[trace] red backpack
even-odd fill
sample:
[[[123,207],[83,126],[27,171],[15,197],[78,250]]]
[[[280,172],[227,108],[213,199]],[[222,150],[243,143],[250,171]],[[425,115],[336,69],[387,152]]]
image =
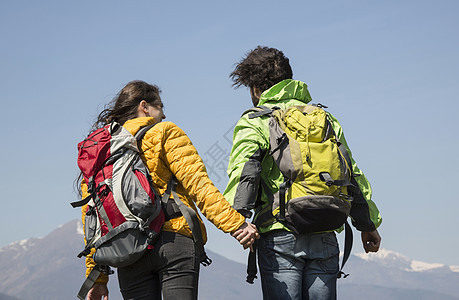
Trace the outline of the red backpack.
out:
[[[137,145],[144,135],[153,125],[142,128],[135,137],[121,125],[115,122],[94,131],[84,140],[78,144],[78,157],[77,162],[88,188],[89,196],[82,200],[70,204],[74,207],[80,207],[88,203],[85,219],[85,229],[86,247],[77,257],[87,256],[92,248],[96,249],[93,259],[98,264],[86,285],[87,291],[93,285],[92,276],[95,280],[102,270],[102,266],[123,267],[131,264],[138,260],[144,253],[156,240],[164,222],[165,217],[161,207],[161,197],[154,187],[149,171],[142,161]]]
[[[84,300],[87,293],[101,273],[109,274],[113,273],[108,266],[115,267],[123,267],[134,263],[154,244],[165,221],[165,214],[161,207],[165,207],[168,218],[173,215],[182,215],[191,229],[194,241],[198,249],[201,264],[207,267],[211,262],[205,252],[202,234],[197,214],[192,208],[182,203],[176,192],[177,180],[173,176],[169,182],[165,193],[161,196],[154,187],[149,171],[141,159],[138,144],[146,133],[153,125],[141,128],[134,136],[118,123],[114,122],[89,134],[87,138],[78,144],[78,157],[77,162],[88,188],[89,196],[82,200],[70,204],[74,207],[79,207],[88,204],[85,216],[85,229],[86,247],[77,257],[87,256],[93,248],[97,249],[93,257],[96,263],[80,290],[78,297]]]

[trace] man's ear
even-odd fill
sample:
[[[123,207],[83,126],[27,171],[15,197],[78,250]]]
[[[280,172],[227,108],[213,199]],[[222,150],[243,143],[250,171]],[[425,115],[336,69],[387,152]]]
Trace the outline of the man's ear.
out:
[[[250,86],[250,93],[252,100],[254,106],[257,106],[261,95],[261,90],[256,87],[252,86],[251,88]]]
[[[251,88],[254,96],[258,99],[259,99],[262,93],[260,89],[256,87],[253,87]]]

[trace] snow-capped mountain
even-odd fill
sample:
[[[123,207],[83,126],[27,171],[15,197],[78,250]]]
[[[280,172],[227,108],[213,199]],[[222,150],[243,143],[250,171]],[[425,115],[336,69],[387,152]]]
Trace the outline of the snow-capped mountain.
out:
[[[0,300],[8,299],[31,300],[76,299],[76,294],[83,280],[84,272],[84,261],[75,257],[82,247],[82,230],[80,221],[74,220],[58,228],[43,238],[33,238],[13,243],[0,249]],[[345,267],[345,272],[351,274],[347,278],[338,280],[338,299],[368,300],[405,300],[410,299],[459,300],[459,267],[425,263],[411,259],[398,253],[383,249],[376,253],[353,253]],[[254,300],[261,299],[260,279],[256,280],[254,285],[245,284],[246,269],[245,265],[227,259],[217,254],[207,250],[213,261],[212,265],[206,268],[201,268],[199,299],[247,299]],[[111,300],[120,300],[116,276],[112,276],[109,285]]]
[[[367,261],[383,263],[386,266],[392,266],[406,271],[415,272],[430,272],[443,271],[448,268],[452,272],[459,273],[459,266],[448,266],[444,264],[434,263],[428,263],[416,260],[412,260],[405,256],[399,253],[384,249],[382,249],[376,253],[360,253],[354,254],[358,257],[362,259]]]
[[[345,271],[351,275],[343,280],[339,280],[339,285],[344,288],[355,285],[364,285],[368,287],[383,287],[398,290],[412,290],[424,295],[422,298],[418,295],[416,299],[459,299],[459,277],[458,266],[449,266],[441,264],[437,264],[427,263],[411,259],[399,253],[384,249],[382,249],[376,253],[359,253],[351,255],[349,261],[345,267]],[[389,299],[387,298],[376,298],[379,299]]]

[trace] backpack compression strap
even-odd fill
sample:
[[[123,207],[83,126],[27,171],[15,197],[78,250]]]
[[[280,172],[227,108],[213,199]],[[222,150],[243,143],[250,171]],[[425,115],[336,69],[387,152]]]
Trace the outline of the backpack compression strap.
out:
[[[80,207],[88,203],[94,195],[92,193],[83,199],[79,201],[72,202],[70,203],[73,208]]]

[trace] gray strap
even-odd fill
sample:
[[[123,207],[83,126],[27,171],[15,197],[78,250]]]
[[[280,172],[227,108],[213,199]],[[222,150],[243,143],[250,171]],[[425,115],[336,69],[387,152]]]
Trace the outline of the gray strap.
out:
[[[173,199],[187,222],[192,232],[193,238],[197,246],[199,253],[200,261],[204,266],[208,266],[212,262],[207,256],[204,249],[204,244],[199,220],[195,211],[190,207],[184,204],[180,199],[176,192],[177,181],[176,181],[175,177],[172,177],[168,184],[167,189],[163,196],[162,200],[165,204],[167,202],[171,194],[173,195]]]
[[[99,276],[101,272],[99,268],[99,265],[96,265],[91,271],[90,273],[84,282],[79,291],[77,297],[82,300],[85,300],[87,294],[92,287]]]
[[[249,119],[251,119],[266,115],[270,115],[271,114],[273,110],[272,109],[265,106],[258,106],[258,107],[247,111],[254,111],[249,115]]]
[[[123,232],[130,229],[134,229],[139,227],[139,224],[136,222],[130,222],[128,221],[121,224],[112,230],[111,230],[97,240],[93,247],[98,248],[104,243],[122,232]]]
[[[249,109],[243,112],[242,116],[250,112],[253,112],[249,115],[249,119],[251,119],[265,115],[267,115],[271,114],[273,110],[274,109],[278,109],[278,107],[273,107],[273,109],[271,109],[271,108],[264,106],[258,106]]]
[[[97,194],[95,194],[95,196],[93,199],[95,205],[101,218],[102,218],[109,230],[112,230],[113,228],[113,227],[103,205],[103,202],[102,202]]]

